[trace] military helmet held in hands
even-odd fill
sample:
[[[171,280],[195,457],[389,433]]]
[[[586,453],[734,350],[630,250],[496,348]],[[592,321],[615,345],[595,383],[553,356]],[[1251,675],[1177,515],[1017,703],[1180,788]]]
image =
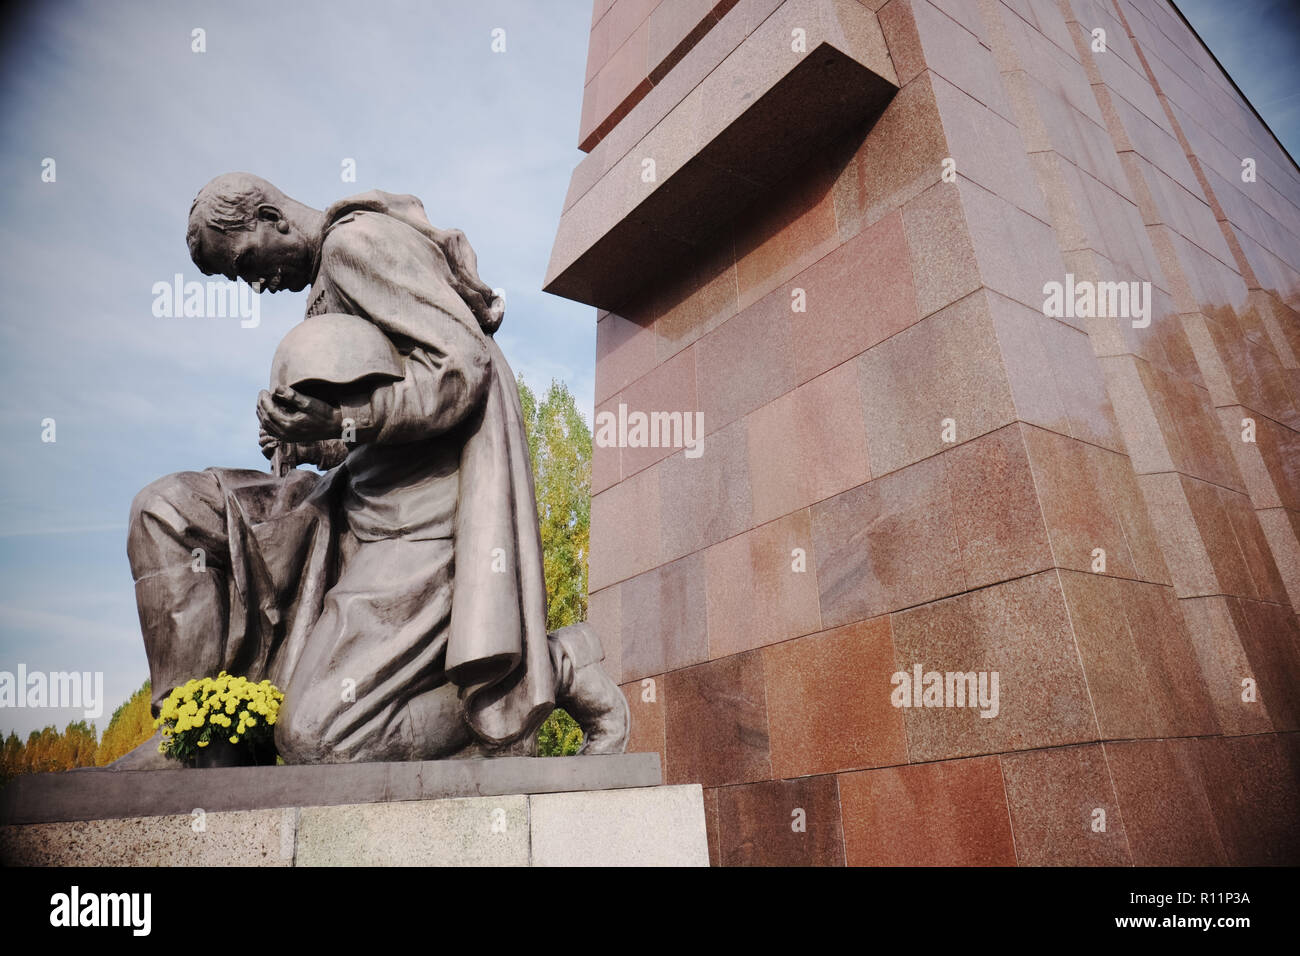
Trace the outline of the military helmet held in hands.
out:
[[[285,385],[309,394],[323,386],[327,389],[343,387],[370,388],[404,378],[402,357],[392,342],[375,324],[356,316],[336,312],[309,317],[291,329],[278,345],[272,363],[270,382],[271,390]]]

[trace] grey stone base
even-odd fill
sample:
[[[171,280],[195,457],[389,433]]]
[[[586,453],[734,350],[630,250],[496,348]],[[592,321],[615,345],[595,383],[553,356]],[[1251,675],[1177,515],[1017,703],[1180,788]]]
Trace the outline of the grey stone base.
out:
[[[83,771],[20,776],[0,790],[0,825],[186,815],[198,807],[207,812],[379,803],[507,794],[525,794],[652,787],[662,782],[658,753],[635,753],[619,755],[539,758],[519,757],[411,762],[135,771]]]
[[[698,784],[575,792],[562,792],[223,811],[193,810],[184,814],[9,825],[0,827],[0,861],[8,865],[67,865],[324,866],[369,865],[449,866],[708,866],[702,789]]]

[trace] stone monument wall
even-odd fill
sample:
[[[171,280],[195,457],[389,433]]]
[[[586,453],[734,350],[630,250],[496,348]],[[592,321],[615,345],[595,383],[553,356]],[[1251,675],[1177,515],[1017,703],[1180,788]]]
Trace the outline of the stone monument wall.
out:
[[[589,609],[633,709],[633,750],[659,751],[668,783],[703,784],[714,864],[1300,864],[1300,390],[1300,172],[1179,14],[1162,0],[596,0],[579,137],[588,155],[572,174],[546,288],[599,307]],[[703,443],[690,448],[661,420],[670,447],[640,447],[634,413],[702,415]],[[893,675],[973,674],[977,702],[956,699],[966,680],[946,680],[936,707]],[[1119,315],[1087,315],[1086,284]],[[1046,302],[1052,281],[1072,308]]]

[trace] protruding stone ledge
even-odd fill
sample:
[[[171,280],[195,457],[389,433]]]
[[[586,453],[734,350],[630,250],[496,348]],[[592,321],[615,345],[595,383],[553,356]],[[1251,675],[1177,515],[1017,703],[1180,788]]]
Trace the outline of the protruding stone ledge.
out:
[[[635,753],[619,755],[541,758],[517,757],[437,761],[142,771],[98,771],[31,775],[17,778],[0,790],[0,825],[147,817],[189,813],[197,807],[207,812],[378,803],[460,797],[653,787],[663,782],[658,753]]]
[[[548,292],[613,311],[660,272],[701,244],[743,209],[850,128],[879,115],[897,90],[897,80],[876,15],[854,0],[787,0],[737,47],[562,215],[544,287]]]

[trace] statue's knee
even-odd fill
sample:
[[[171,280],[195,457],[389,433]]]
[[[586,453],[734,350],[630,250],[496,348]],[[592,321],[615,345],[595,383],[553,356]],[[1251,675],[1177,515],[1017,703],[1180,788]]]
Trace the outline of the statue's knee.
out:
[[[201,546],[212,552],[216,545],[213,536],[225,530],[206,514],[199,485],[206,477],[203,473],[179,472],[155,480],[138,492],[132,502],[128,526],[127,551],[137,575],[172,565],[178,556],[177,547],[181,549],[180,557],[185,557],[194,547]],[[216,553],[209,553],[209,558],[216,558]]]
[[[146,516],[160,517],[176,513],[178,509],[178,503],[184,499],[189,492],[188,483],[192,480],[193,472],[180,472],[164,476],[148,484],[135,495],[131,505],[129,522],[132,529],[141,524]]]

